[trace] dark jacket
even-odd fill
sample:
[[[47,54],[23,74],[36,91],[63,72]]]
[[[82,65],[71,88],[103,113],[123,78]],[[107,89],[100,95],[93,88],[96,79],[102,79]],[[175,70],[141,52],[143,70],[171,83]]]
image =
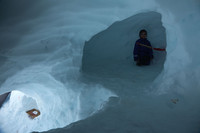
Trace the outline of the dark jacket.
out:
[[[153,58],[153,52],[152,47],[150,43],[147,39],[140,39],[142,38],[139,39],[136,41],[133,53],[134,57],[134,60],[137,61],[139,57],[150,56],[148,57]]]

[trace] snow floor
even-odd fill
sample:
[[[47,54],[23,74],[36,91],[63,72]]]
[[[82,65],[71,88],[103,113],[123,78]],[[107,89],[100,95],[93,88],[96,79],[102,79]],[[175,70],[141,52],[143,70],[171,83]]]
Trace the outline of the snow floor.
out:
[[[104,71],[96,68],[97,71],[88,72],[83,73],[79,80],[87,84],[100,84],[109,90],[117,94],[117,97],[110,97],[109,102],[105,104],[103,109],[99,111],[90,117],[80,121],[71,124],[65,128],[51,130],[46,132],[51,133],[61,133],[65,132],[70,133],[93,133],[91,132],[100,133],[166,133],[182,133],[197,132],[199,131],[198,124],[200,122],[195,119],[199,115],[198,111],[192,110],[193,106],[192,102],[194,102],[198,99],[195,99],[188,101],[187,98],[181,95],[172,93],[158,95],[154,92],[156,91],[153,87],[153,82],[155,78],[159,75],[163,68],[164,58],[159,61],[163,63],[153,62],[150,66],[146,66],[138,67],[132,62],[123,67],[122,68],[119,64],[119,68],[110,68],[114,71]],[[176,103],[172,103],[172,99],[179,99]]]

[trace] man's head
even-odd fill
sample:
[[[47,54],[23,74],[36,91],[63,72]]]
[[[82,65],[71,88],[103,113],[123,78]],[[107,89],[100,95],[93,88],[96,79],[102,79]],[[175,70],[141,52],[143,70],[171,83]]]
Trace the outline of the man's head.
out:
[[[147,32],[144,28],[143,30],[141,30],[139,34],[140,38],[145,39],[147,38]]]

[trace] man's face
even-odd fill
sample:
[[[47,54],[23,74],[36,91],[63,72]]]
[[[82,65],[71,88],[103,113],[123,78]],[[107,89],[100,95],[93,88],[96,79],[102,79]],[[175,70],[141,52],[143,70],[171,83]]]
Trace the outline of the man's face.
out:
[[[147,38],[147,36],[146,32],[142,32],[140,35],[140,38],[145,39]]]

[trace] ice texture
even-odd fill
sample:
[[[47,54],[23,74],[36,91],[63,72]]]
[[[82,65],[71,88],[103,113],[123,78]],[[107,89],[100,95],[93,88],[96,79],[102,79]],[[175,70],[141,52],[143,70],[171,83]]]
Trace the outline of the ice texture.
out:
[[[120,133],[130,132],[151,133],[198,133],[200,130],[200,108],[198,103],[200,91],[200,73],[199,58],[200,54],[199,50],[200,46],[198,38],[200,35],[200,4],[199,0],[133,0],[111,0],[107,1],[97,0],[58,0],[47,0],[43,1],[39,0],[30,1],[24,0],[0,0],[0,7],[0,95],[11,91],[11,94],[0,109],[0,132],[5,133],[9,133],[14,132],[23,133],[36,131],[40,132],[44,131],[52,133],[72,132],[75,133]],[[154,51],[155,58],[150,66],[144,67],[136,67],[132,59],[132,52],[135,41],[138,37],[139,30],[144,28],[148,30],[148,38],[152,43],[153,47],[166,48],[166,52],[158,52]],[[33,108],[40,109],[41,115],[33,120],[29,119],[25,112]]]

